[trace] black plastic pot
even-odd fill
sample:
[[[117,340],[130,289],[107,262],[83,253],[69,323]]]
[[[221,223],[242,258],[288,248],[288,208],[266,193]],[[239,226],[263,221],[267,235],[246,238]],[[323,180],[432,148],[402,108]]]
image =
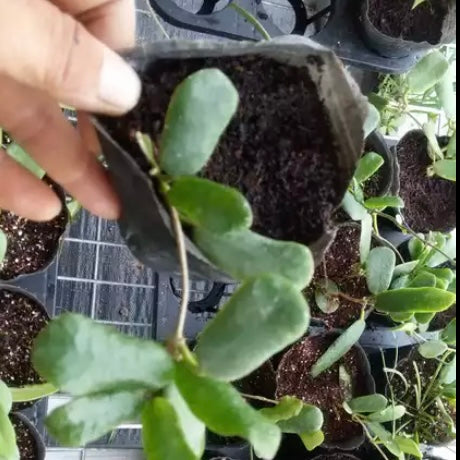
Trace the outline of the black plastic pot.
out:
[[[369,48],[377,52],[382,56],[389,58],[404,58],[415,54],[419,54],[442,45],[452,43],[456,38],[456,13],[457,7],[456,0],[450,0],[448,13],[445,17],[442,26],[442,37],[439,43],[418,42],[392,37],[381,32],[371,21],[369,17],[369,8],[370,10],[369,0],[363,0],[361,15],[361,20],[364,36],[364,40]]]
[[[56,242],[55,248],[49,257],[44,265],[38,270],[34,272],[21,274],[15,277],[11,278],[2,278],[0,274],[0,283],[2,282],[15,283],[27,277],[45,272],[54,262],[56,260],[62,246],[65,236],[67,233],[70,223],[70,216],[66,204],[66,196],[64,190],[60,186],[50,179],[46,177],[45,179],[47,183],[51,184],[55,193],[56,193],[60,200],[62,204],[62,208],[65,213],[66,220],[66,224],[59,238]]]
[[[376,385],[372,373],[371,366],[365,351],[358,343],[354,347],[360,355],[360,361],[362,368],[365,391],[366,394],[376,394]],[[362,446],[366,438],[364,430],[361,435],[347,440],[343,442],[339,442],[333,443],[325,442],[322,447],[329,450],[334,450],[353,451]],[[310,334],[310,336],[301,340],[307,340],[312,337],[321,336],[331,336],[338,337],[339,334],[333,332],[329,333]],[[298,344],[296,344],[287,351],[282,360],[277,372],[277,382],[279,385],[279,377],[282,364],[290,350]]]
[[[10,418],[18,420],[24,424],[31,435],[35,441],[37,456],[34,458],[27,457],[27,460],[45,460],[46,452],[46,448],[44,442],[39,433],[35,427],[26,416],[20,413],[13,413]]]
[[[155,61],[163,59],[179,60],[209,57],[233,57],[247,55],[258,55],[274,59],[287,65],[302,67],[309,70],[331,119],[332,129],[338,139],[337,166],[342,176],[336,188],[341,199],[334,206],[339,205],[353,174],[363,143],[363,122],[367,107],[366,101],[353,81],[334,54],[309,40],[298,37],[284,37],[270,42],[250,43],[183,42],[168,41],[137,48],[126,55],[128,62],[141,74],[147,74]],[[151,180],[140,168],[131,155],[112,138],[104,127],[104,120],[98,118],[95,122],[114,185],[122,202],[123,214],[120,222],[121,232],[133,254],[144,264],[158,271],[178,272],[177,250],[168,214],[163,206]],[[212,265],[188,237],[186,243],[189,256],[189,264],[192,277],[205,278],[226,282],[230,281],[229,277]],[[311,247],[318,261],[335,233],[325,221],[323,234]],[[309,61],[308,56],[318,56],[323,63],[319,66]]]
[[[314,460],[359,460],[358,458],[353,455],[348,454],[344,453],[336,453],[332,454],[327,454],[318,456],[313,459]]]

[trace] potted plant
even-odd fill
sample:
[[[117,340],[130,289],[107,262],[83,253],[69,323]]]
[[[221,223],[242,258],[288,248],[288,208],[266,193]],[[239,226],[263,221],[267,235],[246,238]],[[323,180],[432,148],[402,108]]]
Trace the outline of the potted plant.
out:
[[[425,0],[403,0],[393,4],[378,0],[363,0],[361,20],[363,27],[365,41],[369,47],[384,57],[393,58],[400,58],[453,42],[456,37],[456,0],[442,0],[436,3]]]
[[[201,176],[238,189],[246,196],[255,214],[252,229],[268,237],[299,242],[310,246],[318,260],[330,239],[330,217],[342,198],[362,149],[364,115],[368,106],[332,53],[308,41],[292,38],[255,44],[241,43],[201,43],[167,42],[134,51],[128,58],[144,79],[144,94],[138,107],[124,118],[116,119],[99,118],[96,123],[115,186],[123,204],[121,229],[128,245],[139,260],[158,270],[177,271],[173,236],[165,224],[168,220],[148,173],[151,166],[138,146],[135,135],[138,131],[150,134],[155,145],[159,145],[169,100],[177,83],[194,71],[211,66],[222,69],[236,85],[242,101],[226,132],[217,144],[215,153],[200,172]],[[191,240],[187,240],[192,275],[227,281],[234,275],[217,270],[210,262],[217,263],[207,250],[201,252]],[[132,205],[143,202],[142,207]],[[276,133],[276,126],[283,132]]]
[[[8,154],[36,176],[47,183],[59,196],[63,204],[62,212],[55,218],[48,222],[34,222],[16,215],[5,210],[0,210],[0,280],[10,281],[22,275],[29,275],[45,269],[51,264],[57,255],[61,240],[68,224],[69,217],[67,208],[65,204],[65,196],[62,190],[47,177],[44,172],[34,161],[18,144],[12,142],[5,148]]]
[[[52,321],[35,342],[33,364],[44,380],[72,396],[71,402],[55,410],[47,419],[48,432],[65,446],[81,446],[104,435],[122,422],[138,419],[142,420],[144,448],[147,459],[177,458],[195,460],[204,453],[206,428],[220,436],[243,438],[251,444],[257,456],[267,460],[275,457],[283,432],[296,432],[315,448],[324,422],[320,409],[292,397],[271,402],[271,407],[258,411],[250,406],[230,382],[241,380],[277,353],[304,335],[309,325],[309,309],[301,293],[313,275],[313,257],[308,248],[296,243],[284,243],[257,236],[250,230],[250,206],[237,190],[191,175],[206,163],[238,104],[238,94],[228,77],[218,69],[210,68],[193,73],[178,86],[171,99],[162,145],[158,148],[149,135],[139,132],[134,133],[142,155],[149,161],[150,187],[155,183],[163,204],[169,211],[170,226],[174,229],[182,278],[182,296],[176,332],[165,344],[125,336],[114,329],[78,315],[66,314]],[[222,239],[221,250],[229,254],[221,263],[243,284],[199,337],[193,354],[185,342],[184,329],[190,294],[188,256],[183,225],[188,225],[202,247],[208,247],[207,242]],[[231,258],[231,241],[237,237],[241,247],[249,241],[247,259]],[[197,139],[196,120],[207,124]],[[120,359],[112,360],[114,349]],[[217,105],[214,94],[220,95]]]

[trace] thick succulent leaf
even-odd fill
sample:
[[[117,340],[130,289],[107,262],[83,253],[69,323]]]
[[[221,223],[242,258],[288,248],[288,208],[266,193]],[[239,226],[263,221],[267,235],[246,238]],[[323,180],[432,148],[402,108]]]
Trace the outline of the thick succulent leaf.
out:
[[[242,194],[235,189],[204,179],[190,176],[176,178],[167,193],[168,200],[172,206],[176,208],[182,218],[188,223],[215,233],[223,233],[251,227],[253,218],[251,208],[249,204]]]
[[[438,340],[434,340],[423,343],[419,346],[418,351],[424,358],[429,359],[433,359],[438,357],[445,353],[448,349],[448,345],[442,341]]]
[[[366,272],[367,284],[370,292],[375,295],[385,291],[390,287],[396,263],[396,255],[392,249],[385,247],[379,247],[373,249],[370,253],[366,265]]]
[[[166,399],[161,397],[157,397],[145,405],[142,416],[142,422],[143,428],[142,432],[144,451],[148,460],[199,460],[201,456],[194,453],[186,441],[184,433],[177,414],[171,402]]]
[[[445,75],[449,69],[449,63],[446,57],[439,51],[434,51],[423,58],[409,73],[407,77],[410,88],[415,93],[424,93],[435,86]]]
[[[13,402],[12,396],[10,390],[6,384],[2,381],[0,379],[0,412],[2,412],[6,414],[9,414],[11,410]]]
[[[367,214],[362,221],[361,227],[360,244],[360,259],[361,265],[365,265],[369,256],[371,250],[373,227],[373,222],[371,214]]]
[[[142,388],[156,390],[164,387],[172,381],[173,371],[173,363],[170,356],[163,347],[154,342],[126,336],[111,327],[99,324],[83,316],[74,314],[64,314],[51,322],[38,336],[33,352],[33,363],[35,368],[46,381],[63,391],[75,395],[81,395],[112,390],[138,389]],[[113,358],[116,349],[116,359]]]
[[[377,422],[367,422],[366,425],[371,434],[377,438],[396,458],[401,459],[403,458],[403,453],[393,438],[392,434],[388,432],[382,424]]]
[[[303,295],[286,279],[272,275],[264,275],[244,283],[199,337],[196,354],[203,370],[209,375],[220,380],[233,381],[250,374],[272,356],[303,336],[307,330],[310,322],[310,314],[308,305]]]
[[[96,440],[114,429],[120,424],[130,422],[136,419],[140,414],[147,395],[142,389],[135,391],[126,391],[102,393],[80,397],[53,411],[46,421],[48,432],[64,447],[81,447],[92,441]]]
[[[445,311],[451,307],[456,302],[456,295],[452,293],[435,288],[404,288],[397,290],[387,291],[380,294],[376,297],[376,302],[375,306],[377,310],[387,313],[433,313]]]
[[[264,416],[270,420],[275,423],[285,420],[290,419],[298,415],[301,411],[303,407],[303,402],[297,398],[290,396],[286,396],[279,400],[278,404],[273,407],[261,409],[260,411]]]
[[[455,355],[452,360],[447,363],[444,367],[441,373],[440,379],[440,383],[446,385],[450,385],[456,382],[457,374],[457,356]]]
[[[356,221],[360,221],[365,218],[368,214],[367,210],[362,204],[358,202],[350,191],[347,191],[343,200],[342,205],[343,209],[345,210],[352,220]]]
[[[8,414],[0,410],[0,460],[20,460],[20,456],[19,451],[16,445],[16,437],[14,429],[12,424],[9,419]]]
[[[449,285],[454,281],[456,275],[455,275],[454,271],[448,268],[431,268],[425,267],[422,273],[429,273],[433,275],[437,278],[445,280]]]
[[[406,409],[404,406],[400,406],[390,406],[382,411],[371,414],[367,417],[371,422],[386,423],[393,421],[398,420],[403,417],[406,413]]]
[[[380,155],[374,152],[370,152],[363,156],[360,160],[357,167],[354,177],[359,184],[361,184],[369,179],[381,168],[384,163],[384,158]]]
[[[451,181],[456,182],[456,170],[457,172],[456,163],[456,159],[445,159],[441,160],[435,162],[432,168],[434,174],[444,179]]]
[[[366,325],[365,320],[361,319],[357,321],[345,331],[341,335],[331,346],[326,352],[317,362],[313,367],[311,373],[314,378],[318,377],[322,373],[331,367],[351,350],[354,345],[358,342],[364,332]]]
[[[456,342],[457,322],[455,317],[449,324],[442,333],[441,337],[443,341],[449,345],[454,346],[456,346]]]
[[[392,290],[396,290],[408,287],[411,281],[410,277],[409,275],[405,275],[397,278],[395,278],[390,287]]]
[[[373,413],[381,411],[385,409],[388,405],[388,401],[386,397],[380,394],[373,394],[375,395],[370,395],[356,398],[348,402],[348,404],[353,413]]]
[[[35,401],[49,396],[57,392],[57,388],[50,384],[46,383],[44,384],[30,385],[20,388],[11,388],[11,394],[15,403],[19,403]]]
[[[223,436],[236,436],[246,439],[253,445],[256,455],[264,459],[273,459],[277,453],[281,440],[281,432],[277,425],[249,406],[233,386],[224,382],[220,382],[198,374],[183,364],[178,364],[176,368],[176,384],[183,397],[196,417],[203,421],[210,430]]]
[[[315,292],[315,301],[317,306],[323,313],[327,314],[331,314],[337,311],[340,306],[340,300],[336,295],[339,291],[337,284],[331,280],[322,280],[318,283],[317,288]]]
[[[7,147],[7,151],[8,155],[21,165],[22,167],[26,169],[39,179],[43,179],[46,173],[35,161],[28,153],[17,144],[13,143]]]
[[[408,313],[401,313],[395,312],[397,313],[393,313],[390,315],[393,321],[402,323],[412,321],[413,317],[414,319],[414,314],[410,312]]]
[[[421,257],[425,250],[426,249],[425,244],[421,239],[425,240],[425,235],[421,234],[420,233],[419,238],[413,237],[409,242],[408,246],[411,258],[414,262],[412,263],[417,263],[419,258]]]
[[[411,274],[418,264],[418,261],[413,261],[402,264],[396,266],[393,274],[394,278],[397,278],[402,276]]]
[[[325,435],[323,431],[321,430],[314,433],[304,433],[299,435],[299,436],[303,443],[305,447],[309,452],[313,451],[324,443],[325,439]]]
[[[415,315],[415,319],[417,322],[418,323],[422,325],[429,325],[436,315],[436,313],[418,313],[416,314]]]
[[[194,175],[206,164],[237,109],[239,97],[236,89],[228,77],[218,69],[205,69],[192,74],[177,87],[172,97],[166,117],[164,130],[162,136],[160,150],[160,160],[161,168],[171,176]]]
[[[311,281],[314,271],[314,260],[311,252],[307,247],[297,243],[277,241],[257,234],[247,229],[220,235],[197,228],[194,233],[194,241],[208,258],[221,269],[239,281],[243,281],[250,277],[254,277],[268,273],[280,275],[289,280],[299,289],[305,288]]]
[[[278,424],[283,433],[293,434],[316,433],[322,429],[324,422],[324,417],[322,411],[315,406],[304,404],[301,411],[298,415],[287,420],[280,421]]]
[[[457,104],[456,95],[454,87],[455,82],[456,78],[451,68],[450,67],[441,80],[437,83],[436,88],[436,93],[440,102],[445,113],[447,118],[451,120],[456,119],[457,111]]]
[[[191,411],[186,402],[177,388],[174,384],[168,387],[164,392],[164,396],[175,412],[178,424],[184,438],[191,451],[199,458],[201,458],[205,449],[206,437],[206,428],[203,422],[196,417]]]
[[[402,452],[411,456],[421,459],[423,458],[423,454],[420,449],[420,447],[413,439],[400,436],[396,436],[395,441],[398,446]]]
[[[447,236],[445,244],[441,247],[437,247],[442,250],[448,256],[453,259],[457,259],[457,245],[456,230]],[[450,260],[440,253],[432,250],[433,254],[426,263],[431,267],[437,267],[449,261]]]
[[[366,138],[376,130],[380,126],[381,118],[380,113],[377,109],[373,104],[369,103],[368,106],[368,112],[365,120],[364,127],[364,134]]]
[[[1,267],[7,251],[7,238],[4,232],[0,230],[0,267]]]
[[[389,207],[392,208],[404,208],[404,201],[400,197],[396,196],[386,196],[384,197],[376,197],[367,199],[364,203],[364,205],[367,209],[381,211]]]
[[[432,288],[436,287],[437,281],[436,276],[430,273],[423,272],[416,276],[411,282],[409,286],[410,287],[414,288],[421,287],[432,287]]]
[[[450,140],[448,145],[447,156],[447,157],[451,159],[456,158],[457,144],[457,134],[455,131],[455,133]]]

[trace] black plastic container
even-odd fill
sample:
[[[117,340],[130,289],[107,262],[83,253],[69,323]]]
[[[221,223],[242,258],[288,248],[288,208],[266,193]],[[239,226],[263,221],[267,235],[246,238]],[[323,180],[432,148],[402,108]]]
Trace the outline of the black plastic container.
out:
[[[352,177],[363,143],[363,122],[367,108],[366,100],[334,54],[306,39],[298,37],[284,37],[270,42],[256,43],[178,42],[173,41],[157,43],[136,49],[127,55],[127,60],[141,74],[148,72],[151,65],[162,59],[185,59],[211,57],[232,57],[248,55],[257,55],[274,59],[287,65],[308,68],[331,119],[332,128],[338,140],[337,166],[341,176],[337,188],[337,195],[342,197]],[[114,185],[122,203],[123,213],[120,223],[121,232],[133,254],[144,264],[158,271],[178,273],[177,251],[169,216],[151,180],[133,159],[108,133],[104,126],[104,119],[95,121]],[[192,277],[205,278],[217,281],[230,282],[230,278],[211,264],[188,237],[186,243],[189,256],[189,264]],[[334,234],[334,230],[325,221],[323,235],[310,246],[316,261],[320,261]],[[307,60],[307,56],[317,56],[322,62],[321,68]],[[339,206],[341,199],[332,205]]]
[[[31,458],[27,457],[27,460],[45,460],[46,452],[46,448],[44,442],[39,433],[35,427],[25,415],[20,413],[14,412],[16,413],[12,413],[11,417],[20,421],[27,429],[33,438],[35,442],[36,450],[37,454],[35,458]]]
[[[456,8],[457,10],[456,0],[450,0],[449,7],[449,11],[444,20],[442,27],[442,37],[439,43],[417,42],[402,39],[389,36],[381,32],[371,21],[369,17],[369,0],[363,0],[361,20],[363,27],[365,41],[370,48],[378,52],[381,56],[389,58],[405,58],[409,56],[419,54],[442,45],[452,43],[456,38]]]

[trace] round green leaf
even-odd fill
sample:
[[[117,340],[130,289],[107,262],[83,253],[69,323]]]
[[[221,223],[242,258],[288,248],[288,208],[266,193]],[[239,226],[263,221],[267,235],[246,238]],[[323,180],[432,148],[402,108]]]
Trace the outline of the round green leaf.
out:
[[[393,274],[394,278],[397,278],[402,276],[411,274],[418,264],[418,261],[413,261],[402,264],[396,266]]]
[[[216,233],[223,233],[251,227],[252,223],[252,213],[250,205],[241,193],[234,189],[205,179],[194,177],[178,177],[172,184],[170,189],[167,193],[167,197],[170,204],[177,209],[182,219],[191,224]]]
[[[160,150],[160,163],[162,170],[172,176],[193,175],[203,168],[212,154],[237,109],[239,99],[238,92],[228,77],[218,69],[205,69],[192,74],[177,87],[172,97],[166,117],[164,130],[162,134]]]
[[[127,336],[120,333],[114,328],[99,324],[83,316],[75,314],[64,314],[51,322],[38,336],[33,352],[33,363],[35,368],[45,380],[61,390],[74,395],[82,395],[113,390],[121,391],[127,389],[144,389],[157,390],[166,386],[171,382],[173,374],[173,361],[164,348],[155,342]],[[113,359],[115,350],[117,359]]]
[[[276,423],[280,421],[290,419],[298,415],[301,411],[303,407],[303,402],[295,397],[290,396],[286,396],[279,400],[278,404],[273,407],[261,409],[260,412],[262,414],[270,420]]]
[[[421,459],[423,458],[423,454],[420,449],[420,447],[413,439],[400,436],[396,436],[395,441],[398,446],[402,452],[411,456]]]
[[[433,275],[437,278],[445,280],[448,284],[449,285],[454,281],[455,277],[455,273],[451,269],[447,268],[434,268],[424,267],[423,269],[423,273],[429,273]]]
[[[445,353],[448,349],[448,345],[442,341],[437,340],[433,340],[425,343],[419,346],[418,351],[424,358],[429,359],[433,359],[438,357]]]
[[[456,160],[448,159],[440,160],[434,163],[432,170],[433,174],[450,181],[456,182]]]
[[[185,435],[179,421],[179,418],[172,404],[166,398],[158,397],[146,404],[143,411],[142,420],[143,429],[142,432],[144,451],[148,460],[161,460],[170,459],[193,460],[199,460],[202,455],[195,455],[185,440]]]
[[[449,324],[442,333],[441,337],[443,341],[449,345],[454,346],[456,346],[456,335],[457,329],[456,322],[456,318],[449,323]]]
[[[393,291],[394,290],[400,289],[408,287],[411,281],[409,275],[405,275],[394,279],[390,287]]]
[[[349,406],[354,413],[373,413],[381,411],[385,409],[388,405],[388,401],[386,397],[380,394],[375,394],[373,395],[365,396],[354,399],[348,402]]]
[[[277,425],[249,406],[233,386],[224,382],[220,382],[198,374],[183,364],[178,364],[176,368],[176,384],[184,399],[195,416],[202,420],[211,431],[220,435],[229,437],[236,436],[246,439],[252,444],[257,456],[270,460],[274,458],[278,450],[281,440],[281,432]]]
[[[338,293],[339,289],[336,283],[329,279],[327,280],[322,280],[318,283],[317,288],[315,292],[315,298],[316,304],[321,311],[326,314],[330,314],[336,312],[340,305],[340,301],[338,297],[334,295]]]
[[[321,410],[314,406],[304,404],[301,411],[298,415],[287,420],[280,421],[278,424],[283,433],[293,434],[314,433],[319,431],[322,429],[324,422],[324,417]]]
[[[352,220],[356,221],[360,221],[365,218],[368,214],[368,212],[362,204],[358,202],[350,191],[347,191],[343,200],[342,205],[343,208],[351,218]]]
[[[277,241],[257,234],[247,229],[220,235],[196,228],[194,232],[194,239],[197,245],[212,262],[235,279],[239,281],[269,273],[281,276],[289,280],[300,290],[305,288],[311,281],[314,271],[314,260],[311,252],[307,247],[297,243]]]
[[[376,197],[367,199],[364,203],[364,206],[368,209],[381,211],[389,207],[394,208],[403,208],[404,204],[403,200],[399,197],[395,196],[387,196],[383,197]]]
[[[46,421],[46,425],[49,432],[63,447],[81,447],[92,441],[96,440],[114,429],[120,424],[129,422],[137,418],[140,414],[147,395],[146,391],[127,391],[100,393],[78,398],[65,405],[60,407],[53,411]]]
[[[415,262],[417,265],[419,259],[422,255],[425,250],[425,243],[418,238],[414,237],[409,241],[409,250],[411,257]],[[425,239],[425,237],[422,233],[419,238]]]
[[[440,82],[449,69],[449,63],[446,57],[439,51],[434,51],[423,58],[408,74],[407,79],[412,92],[417,93],[424,93],[435,86],[436,84]]]
[[[324,432],[320,430],[314,433],[304,433],[299,435],[304,445],[309,452],[312,452],[323,444],[325,440],[325,436]]]
[[[5,234],[1,229],[0,232],[0,267],[1,267],[7,251],[7,238]]]
[[[8,387],[4,382],[0,380],[0,412],[2,412],[5,414],[9,414],[12,408],[13,399],[9,388]]]
[[[413,279],[408,287],[416,288],[419,287],[436,287],[437,281],[436,277],[433,274],[425,272],[422,272]]]
[[[361,184],[371,178],[384,164],[384,160],[382,156],[374,152],[370,152],[363,156],[360,160],[357,167],[354,177],[359,184]]]
[[[403,417],[407,412],[405,406],[391,406],[381,411],[369,415],[368,418],[371,422],[386,423],[394,421],[399,419]]]
[[[396,255],[390,248],[384,247],[380,247],[372,250],[369,255],[366,266],[366,270],[367,284],[370,292],[375,295],[385,291],[390,287],[396,263]]]
[[[314,379],[322,373],[331,367],[351,350],[354,345],[358,342],[364,332],[366,325],[365,320],[358,320],[344,332],[342,334],[330,347],[326,352],[317,362],[313,367],[311,373]]]
[[[244,377],[260,366],[272,356],[300,338],[308,328],[310,320],[309,308],[303,295],[286,279],[272,275],[266,275],[245,282],[202,333],[199,338],[196,353],[202,368],[207,374],[220,380],[233,381]]]
[[[369,256],[371,248],[372,241],[373,225],[373,220],[371,215],[367,214],[363,219],[361,224],[360,247],[360,259],[361,265],[365,265]]]
[[[451,307],[456,302],[456,295],[452,293],[435,288],[405,288],[396,290],[383,292],[376,297],[376,309],[382,312],[389,313],[433,313],[445,311]]]

